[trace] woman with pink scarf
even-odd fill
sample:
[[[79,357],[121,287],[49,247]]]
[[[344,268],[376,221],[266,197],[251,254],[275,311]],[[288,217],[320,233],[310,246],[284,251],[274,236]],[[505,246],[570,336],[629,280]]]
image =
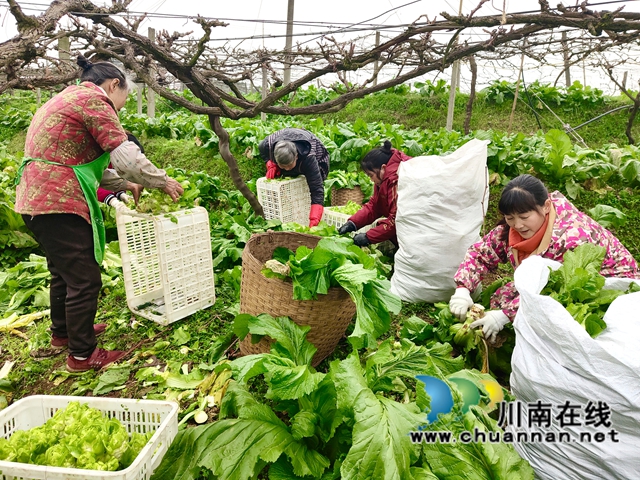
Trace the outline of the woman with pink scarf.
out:
[[[504,216],[503,220],[481,240],[470,247],[454,278],[457,288],[449,303],[451,313],[461,319],[465,318],[467,311],[474,303],[470,295],[481,285],[483,277],[488,273],[496,270],[501,263],[511,263],[514,269],[529,256],[536,255],[562,262],[565,253],[584,243],[592,243],[606,248],[606,253],[600,273],[606,277],[638,278],[638,265],[630,253],[611,232],[577,209],[558,190],[550,194],[539,179],[527,174],[516,177],[507,184],[502,193],[498,208]],[[485,337],[493,340],[499,331],[510,321],[514,320],[519,304],[519,296],[512,281],[497,290],[491,300],[491,308],[483,318],[472,323],[471,327],[482,327]]]

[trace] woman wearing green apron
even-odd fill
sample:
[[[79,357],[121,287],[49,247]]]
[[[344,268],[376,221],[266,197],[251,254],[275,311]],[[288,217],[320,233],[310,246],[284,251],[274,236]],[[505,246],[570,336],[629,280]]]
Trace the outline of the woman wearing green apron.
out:
[[[126,77],[116,66],[108,62],[92,63],[80,55],[77,62],[83,69],[80,84],[68,87],[50,100],[36,112],[27,133],[24,159],[19,171],[15,207],[44,250],[52,277],[50,286],[52,347],[62,350],[68,346],[67,369],[71,371],[97,370],[122,358],[126,352],[97,349],[96,335],[104,332],[106,324],[94,324],[101,283],[100,265],[104,251],[105,239],[103,223],[96,192],[98,186],[114,191],[125,190],[128,181],[140,184],[147,188],[159,188],[176,200],[183,193],[179,183],[154,166],[128,138],[118,120],[117,111],[124,106],[129,92]],[[110,160],[114,170],[106,170]]]

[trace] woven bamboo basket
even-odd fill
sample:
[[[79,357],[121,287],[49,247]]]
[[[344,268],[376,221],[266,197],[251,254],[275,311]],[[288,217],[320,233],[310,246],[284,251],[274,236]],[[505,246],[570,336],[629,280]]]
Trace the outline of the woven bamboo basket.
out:
[[[364,199],[364,195],[359,185],[351,189],[343,188],[338,189],[332,188],[331,191],[331,206],[341,206],[346,205],[350,201],[357,203],[358,205],[362,205]]]
[[[314,249],[321,237],[293,232],[268,232],[253,235],[247,243],[243,252],[240,300],[240,312],[255,315],[267,313],[274,317],[287,316],[297,324],[311,326],[307,338],[317,349],[311,365],[316,366],[333,351],[356,313],[356,308],[348,293],[342,288],[331,288],[326,295],[319,294],[316,300],[293,300],[293,283],[277,279],[264,277],[261,272],[265,262],[271,258],[276,247],[286,247],[294,251],[303,245]],[[266,337],[256,344],[251,343],[251,334],[240,342],[240,353],[244,355],[269,352],[271,340]]]

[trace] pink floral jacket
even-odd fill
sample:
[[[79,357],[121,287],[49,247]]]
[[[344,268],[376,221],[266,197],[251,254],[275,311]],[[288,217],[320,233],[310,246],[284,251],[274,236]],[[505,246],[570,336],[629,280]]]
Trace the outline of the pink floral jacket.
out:
[[[613,234],[588,216],[577,209],[558,191],[549,194],[556,212],[547,248],[537,253],[543,257],[562,262],[565,251],[572,250],[583,243],[592,243],[605,247],[607,250],[600,274],[606,277],[616,277],[639,278],[638,266],[634,258]],[[464,259],[454,277],[457,287],[465,287],[472,292],[480,285],[483,277],[486,273],[496,270],[499,264],[510,262],[515,269],[518,264],[504,234],[505,226],[501,225],[488,232],[481,241],[474,244],[468,249]],[[491,301],[491,309],[501,309],[513,322],[519,303],[519,296],[512,281],[497,290]]]
[[[99,87],[89,81],[81,84],[70,86],[44,104],[35,114],[28,130],[25,147],[25,156],[70,165],[87,163],[96,159],[105,152],[111,152],[127,140],[127,136],[119,121],[117,114],[112,102]],[[81,216],[90,222],[88,205],[72,169],[61,166],[54,166],[40,162],[32,162],[26,166],[16,193],[15,212],[32,215],[59,213],[73,213]]]

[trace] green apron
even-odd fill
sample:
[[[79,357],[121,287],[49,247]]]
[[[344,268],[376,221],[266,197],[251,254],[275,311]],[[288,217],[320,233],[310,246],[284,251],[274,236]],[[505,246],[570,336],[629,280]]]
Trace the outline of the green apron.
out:
[[[89,208],[94,244],[94,255],[98,264],[101,266],[104,254],[106,241],[105,229],[99,202],[97,196],[97,190],[103,174],[110,162],[110,154],[105,152],[98,158],[88,163],[77,165],[67,165],[41,159],[36,159],[27,157],[23,158],[22,162],[18,170],[16,180],[16,185],[20,182],[24,169],[29,162],[37,161],[52,165],[68,167],[73,169],[81,188]]]

